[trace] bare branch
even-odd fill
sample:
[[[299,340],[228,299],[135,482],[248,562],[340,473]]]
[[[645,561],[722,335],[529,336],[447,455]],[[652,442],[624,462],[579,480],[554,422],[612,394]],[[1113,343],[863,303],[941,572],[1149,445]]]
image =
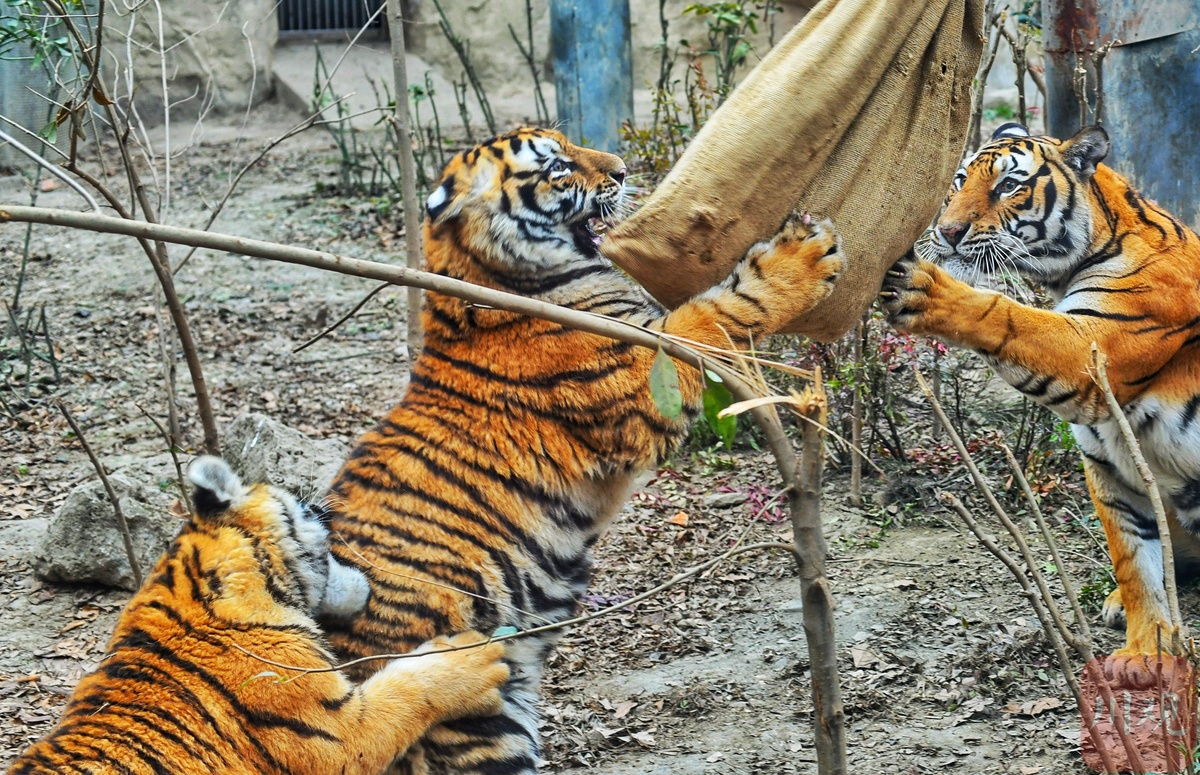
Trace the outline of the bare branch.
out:
[[[40,167],[78,193],[85,199],[95,212],[100,213],[101,209],[96,200],[77,182],[68,176],[55,165],[20,142],[3,130],[0,130],[0,140],[6,142],[18,151],[32,160]]]

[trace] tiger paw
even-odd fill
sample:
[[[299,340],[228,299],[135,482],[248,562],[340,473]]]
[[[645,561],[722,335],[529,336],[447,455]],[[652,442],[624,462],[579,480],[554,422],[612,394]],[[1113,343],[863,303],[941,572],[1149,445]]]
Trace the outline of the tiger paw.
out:
[[[880,305],[891,325],[899,331],[919,331],[922,318],[930,306],[929,292],[934,282],[934,275],[930,270],[933,266],[917,259],[911,250],[888,270],[879,294]]]
[[[757,274],[779,283],[778,292],[786,298],[786,304],[789,309],[788,319],[805,312],[832,292],[835,282],[845,269],[847,264],[837,233],[829,220],[813,221],[810,215],[794,211],[788,217],[779,231],[768,241],[756,244],[746,253],[745,264]]]
[[[428,699],[438,710],[439,719],[443,721],[469,716],[487,716],[499,713],[504,701],[498,689],[509,679],[509,670],[503,661],[505,649],[502,643],[488,641],[488,637],[474,631],[468,631],[451,637],[439,636],[427,642],[416,650],[422,655],[407,660],[416,663],[409,668],[414,672],[419,671],[429,689]]]

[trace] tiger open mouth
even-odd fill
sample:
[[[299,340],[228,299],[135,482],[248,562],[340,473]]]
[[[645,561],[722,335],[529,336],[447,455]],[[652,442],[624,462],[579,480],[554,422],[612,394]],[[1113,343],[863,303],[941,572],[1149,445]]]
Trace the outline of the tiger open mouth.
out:
[[[609,223],[604,219],[593,216],[571,225],[571,232],[573,236],[576,248],[582,253],[589,255],[598,254],[601,241],[605,232],[609,227]]]

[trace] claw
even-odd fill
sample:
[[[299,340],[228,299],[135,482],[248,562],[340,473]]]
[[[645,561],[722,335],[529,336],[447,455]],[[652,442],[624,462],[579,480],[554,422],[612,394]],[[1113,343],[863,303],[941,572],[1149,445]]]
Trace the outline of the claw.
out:
[[[887,275],[894,278],[903,279],[906,275],[905,271],[892,269],[887,271]]]
[[[882,291],[878,294],[880,298],[886,299],[890,299],[897,298],[898,294],[894,292],[890,291]]]

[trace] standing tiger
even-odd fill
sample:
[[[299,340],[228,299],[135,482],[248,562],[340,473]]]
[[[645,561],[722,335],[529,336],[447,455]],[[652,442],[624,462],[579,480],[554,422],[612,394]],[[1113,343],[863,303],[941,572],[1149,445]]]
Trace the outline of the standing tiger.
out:
[[[266,484],[244,488],[224,461],[209,456],[193,462],[188,476],[196,486],[194,515],[122,613],[107,652],[96,671],[81,679],[59,724],[15,761],[8,775],[87,773],[94,775],[377,775],[434,724],[459,715],[495,712],[502,702],[497,688],[508,678],[500,643],[397,660],[357,687],[337,671],[312,614],[343,617],[361,610],[370,591],[361,572],[335,562],[328,552],[328,533],[321,513]],[[477,632],[437,640],[431,646],[462,646],[484,640]],[[267,664],[247,652],[281,663],[324,671],[300,675]]]
[[[1102,393],[1091,377],[1093,341],[1108,358],[1108,378],[1155,476],[1171,521],[1193,535],[1200,534],[1200,251],[1197,235],[1134,189],[1129,182],[1102,163],[1110,147],[1102,127],[1086,128],[1066,141],[1031,136],[1023,126],[1007,123],[959,171],[929,244],[945,269],[925,261],[901,260],[890,273],[881,295],[888,317],[898,329],[937,336],[977,351],[1011,386],[1072,424],[1097,514],[1102,522],[1119,586],[1104,604],[1103,617],[1111,627],[1126,621],[1126,643],[1117,658],[1156,653],[1159,641],[1170,643],[1161,546],[1150,499]],[[975,289],[951,276],[994,271],[1006,264],[1040,285],[1057,301],[1052,310],[1038,309],[993,292]],[[1128,668],[1141,661],[1125,659]]]
[[[647,383],[655,352],[529,317],[428,292],[422,315],[425,339],[402,402],[360,440],[332,485],[330,501],[337,559],[363,569],[372,584],[367,610],[330,639],[346,657],[407,650],[436,635],[506,626],[525,629],[571,617],[591,575],[591,549],[639,480],[679,444],[698,409],[702,376],[689,365],[679,370],[685,413],[669,420],[655,407]],[[600,255],[592,220],[610,221],[623,205],[626,168],[619,157],[574,145],[557,131],[523,128],[498,137],[452,159],[428,199],[424,244],[428,271],[572,308],[609,315],[637,326],[710,345],[745,347],[826,297],[845,263],[831,227],[792,215],[771,242],[754,246],[727,280],[668,313]],[[512,678],[504,688],[505,711],[491,718],[463,718],[437,727],[411,751],[402,772],[532,774],[539,760],[537,701],[542,668],[557,635],[545,633],[508,642]]]

